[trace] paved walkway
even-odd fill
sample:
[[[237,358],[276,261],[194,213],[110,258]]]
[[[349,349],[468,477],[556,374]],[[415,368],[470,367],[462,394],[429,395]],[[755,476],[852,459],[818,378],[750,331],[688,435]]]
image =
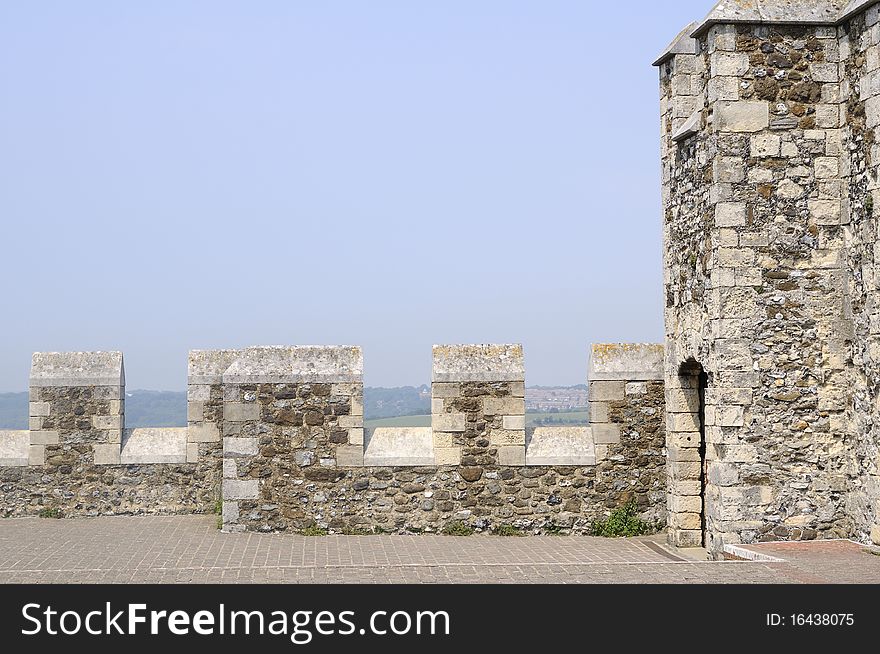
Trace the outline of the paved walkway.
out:
[[[623,540],[577,537],[551,537],[341,536],[311,537],[265,534],[221,534],[216,528],[216,517],[183,516],[179,517],[110,517],[86,519],[0,519],[0,583],[342,583],[763,583],[880,582],[880,557],[866,553],[866,548],[847,541],[824,543],[754,546],[756,551],[787,560],[783,562],[714,562],[690,560],[664,546],[660,537]]]

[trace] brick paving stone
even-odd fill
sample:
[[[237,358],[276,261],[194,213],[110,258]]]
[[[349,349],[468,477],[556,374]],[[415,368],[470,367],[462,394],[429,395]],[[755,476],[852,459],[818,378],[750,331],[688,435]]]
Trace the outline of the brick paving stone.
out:
[[[845,540],[748,546],[785,562],[697,561],[683,559],[662,547],[663,537],[616,539],[554,536],[529,538],[420,536],[343,536],[309,537],[279,534],[223,534],[217,531],[215,518],[202,516],[124,517],[55,520],[31,518],[0,520],[0,583],[346,583],[658,583],[681,584],[731,583],[880,583],[880,556],[871,556],[865,547]]]

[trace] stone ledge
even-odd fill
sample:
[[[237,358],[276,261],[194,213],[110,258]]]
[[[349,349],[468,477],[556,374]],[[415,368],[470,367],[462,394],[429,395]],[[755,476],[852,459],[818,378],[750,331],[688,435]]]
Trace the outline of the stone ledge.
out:
[[[120,455],[120,463],[125,464],[187,463],[187,428],[139,428],[124,430],[122,447]]]
[[[433,353],[432,382],[516,382],[525,380],[523,349],[521,345],[434,345]]]
[[[682,30],[664,50],[658,58],[654,61],[653,66],[660,66],[678,54],[695,55],[699,53],[699,42],[691,36],[694,30],[699,26],[696,21],[690,24]]]
[[[339,346],[299,346],[295,347],[256,347],[242,350],[222,376],[223,384],[284,383],[361,383],[363,376],[363,355],[361,347]]]
[[[0,430],[0,467],[23,467],[29,465],[29,452],[30,438],[29,431],[25,430]]]
[[[525,454],[525,465],[530,466],[592,466],[596,464],[596,455],[591,427],[537,427],[528,438]]]
[[[371,467],[408,466],[431,466],[435,463],[432,431],[431,427],[403,427],[399,428],[377,428],[366,430],[365,435],[365,445],[364,465]]]
[[[76,387],[99,386],[125,386],[123,356],[121,352],[39,352],[33,354],[29,382],[31,387]]]
[[[664,346],[660,344],[593,344],[591,353],[588,377],[590,381],[652,381],[664,379]]]
[[[188,359],[188,385],[212,385],[221,383],[223,374],[242,350],[230,349],[222,349],[220,350],[194,350],[189,352]]]

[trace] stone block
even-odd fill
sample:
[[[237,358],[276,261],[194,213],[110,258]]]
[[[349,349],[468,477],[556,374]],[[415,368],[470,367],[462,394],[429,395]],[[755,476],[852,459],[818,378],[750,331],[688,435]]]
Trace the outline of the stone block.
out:
[[[121,352],[73,352],[61,353],[33,353],[30,377],[30,387],[37,387],[120,387],[124,386],[124,375],[123,356]]]
[[[234,479],[238,478],[237,463],[236,459],[232,458],[226,458],[222,460],[222,473],[224,478]]]
[[[824,225],[831,226],[840,224],[841,212],[841,203],[837,200],[829,200],[811,199],[808,201],[810,216],[820,225]]]
[[[441,448],[434,447],[434,455],[435,465],[440,466],[458,466],[461,462],[461,447]]]
[[[210,400],[211,389],[210,385],[194,385],[192,384],[187,387],[187,402],[200,401],[205,402]]]
[[[223,414],[224,420],[232,422],[240,422],[255,421],[260,419],[261,411],[260,406],[255,403],[250,403],[230,402],[223,405]]]
[[[187,443],[186,448],[186,463],[197,463],[199,459],[199,443]]]
[[[604,423],[609,421],[609,408],[607,403],[601,402],[590,402],[589,407],[589,418],[591,423]]]
[[[460,383],[448,382],[450,383],[434,382],[431,388],[432,394],[432,398],[453,398],[461,396],[461,387]]]
[[[678,496],[674,495],[669,497],[668,502],[668,508],[669,512],[674,514],[679,513],[693,513],[700,514],[703,509],[703,499],[699,496]]]
[[[28,450],[28,465],[33,466],[41,466],[45,465],[45,445],[39,444],[40,445],[30,444]]]
[[[591,382],[608,381],[637,381],[660,380],[664,378],[663,366],[664,356],[664,346],[660,344],[630,343],[619,343],[613,344],[603,343],[593,345],[591,351],[588,378]],[[623,399],[622,396],[614,399]],[[595,397],[590,399],[597,401]]]
[[[198,422],[203,420],[204,417],[205,401],[190,401],[187,405],[187,418],[188,422]]]
[[[708,468],[708,479],[709,483],[719,486],[736,486],[739,482],[739,466],[734,463],[710,462]]]
[[[119,444],[95,444],[93,447],[95,465],[115,465],[120,464],[121,458],[121,452]]]
[[[625,399],[625,393],[626,381],[591,381],[589,385],[589,397],[591,402],[597,402],[620,401]]]
[[[505,430],[493,429],[490,434],[490,444],[498,446],[507,446],[520,445],[525,446],[526,440],[525,430]]]
[[[716,130],[720,132],[751,133],[759,132],[769,127],[769,103],[762,101],[739,101],[733,102],[723,101],[716,104],[714,117]]]
[[[224,457],[238,457],[253,456],[258,453],[258,440],[255,438],[241,438],[225,437],[223,440],[223,451]]]
[[[523,353],[522,345],[434,345],[433,351],[432,382],[503,382],[524,381],[525,377]]]
[[[717,204],[715,208],[715,221],[716,227],[741,227],[746,225],[747,221],[747,205],[744,203],[734,203],[727,202]]]
[[[223,373],[223,383],[229,385],[259,384],[266,383],[346,383],[361,384],[363,376],[363,355],[361,347],[341,346],[274,346],[272,347],[252,347],[239,351],[234,360]]]
[[[356,445],[338,445],[336,448],[336,465],[339,467],[364,467],[364,450],[362,446]]]
[[[363,416],[339,416],[337,425],[341,428],[346,429],[352,429],[363,428]]]
[[[749,70],[749,58],[747,54],[743,53],[720,51],[716,51],[710,57],[710,65],[711,77],[740,77],[746,74]]]
[[[676,529],[691,530],[696,531],[702,529],[702,518],[700,513],[696,512],[687,512],[683,513],[670,513],[668,517],[668,524],[671,528]]]
[[[377,428],[368,430],[366,434],[366,444],[364,458],[364,465],[376,467],[385,466],[430,466],[434,464],[434,448],[432,440],[436,443],[438,437],[443,435],[436,432],[432,432],[431,428],[413,427],[399,427],[395,428]],[[449,447],[452,447],[452,434],[446,434],[449,438]]]
[[[222,490],[224,505],[230,500],[236,500],[259,499],[259,480],[248,480],[224,479],[222,483]]]
[[[29,402],[29,412],[31,417],[46,417],[50,416],[51,407],[49,402]]]
[[[716,420],[717,426],[724,427],[740,427],[744,426],[744,409],[740,406],[726,406],[716,408]]]
[[[432,437],[433,446],[436,448],[446,448],[454,446],[455,437],[454,433],[434,431]]]
[[[222,521],[224,524],[231,523],[237,523],[239,520],[239,506],[238,502],[232,501],[222,501]]]
[[[597,458],[591,427],[536,427],[532,433],[527,444],[526,457],[526,465],[531,466],[551,465],[568,466],[584,466],[595,465]]]
[[[698,447],[679,447],[671,444],[667,444],[667,462],[700,462],[701,460],[700,452]]]
[[[105,430],[101,432],[104,441],[107,443],[121,444],[123,439],[122,437],[123,433],[123,429],[116,429],[112,430]]]
[[[779,157],[781,152],[781,139],[778,135],[770,134],[759,134],[751,137],[750,150],[751,156],[756,158]]]
[[[441,414],[432,416],[432,427],[434,431],[447,432],[464,432],[466,428],[466,416],[459,413],[457,414]]]
[[[699,390],[683,389],[665,388],[666,409],[669,413],[698,413],[700,404],[699,397]]]
[[[670,495],[685,496],[700,496],[702,492],[702,485],[700,481],[690,481],[680,480],[678,481],[670,482],[668,490]]]
[[[620,442],[620,425],[616,424],[593,424],[591,427],[594,443],[599,444],[616,444]]]
[[[363,446],[364,442],[365,435],[365,431],[362,427],[360,428],[354,428],[348,430],[348,440],[349,444]]]
[[[30,432],[30,445],[56,445],[60,443],[59,431],[44,431],[39,430]]]
[[[499,398],[491,397],[484,397],[482,403],[483,413],[487,415],[505,415],[509,416],[524,415],[525,411],[525,403],[524,398],[506,397]]]
[[[441,398],[432,398],[431,403],[431,410],[432,414],[443,414],[445,410],[444,404],[444,400]]]
[[[517,382],[509,382],[509,392],[512,397],[523,398],[525,397],[525,384],[522,380]]]
[[[515,416],[503,416],[502,421],[503,430],[525,430],[525,415],[517,415]]]
[[[502,446],[497,449],[498,464],[502,466],[526,466],[526,450],[525,446]]]
[[[818,179],[832,179],[837,177],[839,173],[839,159],[836,157],[817,157],[814,162],[815,177]]]
[[[667,468],[670,479],[674,481],[699,481],[701,477],[701,465],[699,461],[689,462],[681,461],[667,462]]]
[[[876,524],[871,527],[870,533],[870,537],[873,544],[880,546],[880,524]]]
[[[40,417],[29,417],[29,429],[32,431],[37,431],[41,430],[43,426],[44,418]]]
[[[362,396],[362,384],[358,383],[333,383],[331,386],[331,395],[338,396]]]
[[[358,397],[352,397],[351,404],[351,416],[359,416],[363,417],[364,413],[363,405],[363,401],[361,397],[357,396]]]
[[[187,428],[139,428],[125,430],[121,452],[121,464],[127,464],[185,463],[187,459]]]
[[[670,531],[669,540],[673,546],[684,549],[689,548],[700,548],[703,544],[703,535],[701,529],[691,530],[677,528]]]
[[[701,432],[700,418],[698,413],[667,413],[667,430],[673,432]]]
[[[190,425],[188,428],[188,433],[187,437],[189,442],[199,443],[204,442],[216,442],[220,441],[220,432],[216,423],[211,422],[207,422],[197,425]]]
[[[669,431],[667,434],[667,444],[672,446],[686,448],[690,447],[694,448],[698,448],[702,439],[700,432],[685,432]]]

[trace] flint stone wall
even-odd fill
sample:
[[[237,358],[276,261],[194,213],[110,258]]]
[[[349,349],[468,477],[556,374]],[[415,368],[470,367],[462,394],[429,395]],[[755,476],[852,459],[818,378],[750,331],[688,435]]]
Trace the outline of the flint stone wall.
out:
[[[437,532],[453,522],[464,522],[481,531],[511,524],[526,533],[587,533],[593,521],[632,501],[645,519],[658,524],[665,520],[665,479],[663,390],[655,346],[596,346],[592,366],[595,425],[526,429],[524,407],[525,378],[521,346],[435,346],[432,428],[377,429],[364,434],[362,356],[359,348],[282,347],[190,352],[187,428],[125,429],[123,356],[117,353],[35,354],[31,388],[32,431],[0,433],[0,488],[5,516],[37,515],[51,509],[65,516],[140,513],[209,513],[222,504],[222,526],[227,531],[301,531],[314,526],[336,532]]]
[[[703,21],[685,30],[659,59],[661,90],[666,316],[666,382],[668,422],[670,540],[677,545],[697,544],[705,532],[709,549],[719,553],[726,543],[844,537],[880,541],[880,485],[878,475],[878,333],[875,273],[877,176],[876,126],[880,123],[877,76],[880,65],[880,14],[877,3],[822,0],[799,3],[772,0],[748,5],[724,0]],[[707,375],[704,418],[698,421],[699,391],[695,374],[701,368]],[[701,438],[705,443],[705,467],[698,452]]]

